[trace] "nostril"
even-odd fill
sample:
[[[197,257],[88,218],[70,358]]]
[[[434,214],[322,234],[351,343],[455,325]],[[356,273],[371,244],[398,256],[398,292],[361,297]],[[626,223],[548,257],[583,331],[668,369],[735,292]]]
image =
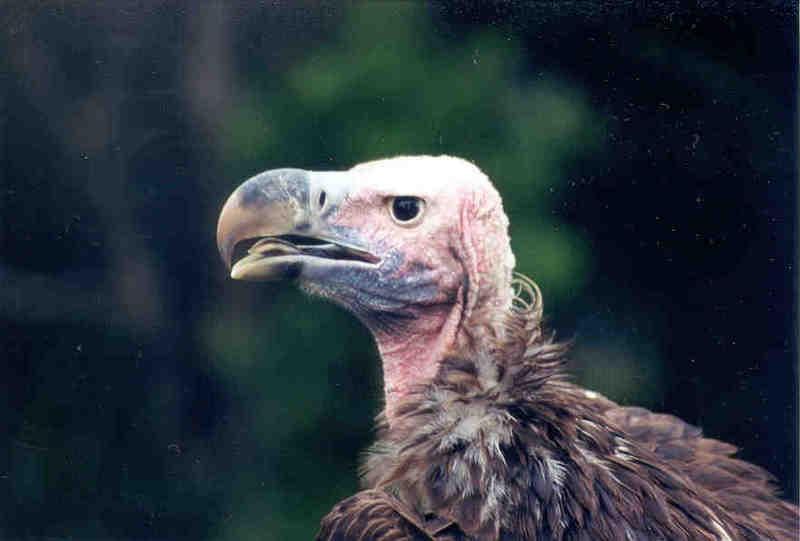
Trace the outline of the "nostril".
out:
[[[318,201],[319,207],[321,210],[324,206],[326,201],[326,193],[324,190],[320,192]]]

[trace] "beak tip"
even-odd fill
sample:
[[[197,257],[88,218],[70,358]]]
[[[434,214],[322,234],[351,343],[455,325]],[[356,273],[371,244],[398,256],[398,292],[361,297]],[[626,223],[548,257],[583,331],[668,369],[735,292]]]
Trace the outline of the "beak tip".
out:
[[[216,237],[219,254],[232,279],[251,279],[251,274],[245,271],[246,265],[237,270],[233,262],[235,247],[242,240],[264,236],[280,235],[292,232],[300,220],[298,215],[308,211],[309,173],[301,170],[277,169],[259,174],[247,180],[233,191],[223,206],[218,219]]]

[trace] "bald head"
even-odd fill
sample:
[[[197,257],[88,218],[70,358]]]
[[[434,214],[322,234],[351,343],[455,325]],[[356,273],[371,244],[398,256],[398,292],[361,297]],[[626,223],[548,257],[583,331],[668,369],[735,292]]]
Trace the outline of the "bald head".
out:
[[[387,159],[360,164],[345,172],[322,172],[279,170],[263,173],[246,182],[232,195],[219,218],[218,241],[225,258],[231,258],[234,245],[245,237],[263,237],[244,259],[234,263],[232,276],[245,279],[295,279],[302,289],[335,301],[350,310],[373,332],[383,359],[387,409],[390,419],[395,406],[411,386],[433,379],[443,357],[458,354],[469,325],[498,326],[511,301],[510,281],[514,263],[507,232],[508,224],[499,195],[489,180],[474,164],[458,158],[418,156]]]

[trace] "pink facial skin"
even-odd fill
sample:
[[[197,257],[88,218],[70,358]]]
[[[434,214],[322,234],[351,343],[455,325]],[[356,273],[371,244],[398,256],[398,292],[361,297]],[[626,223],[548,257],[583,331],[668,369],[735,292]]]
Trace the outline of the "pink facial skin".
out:
[[[329,219],[330,226],[356,230],[367,248],[383,259],[373,288],[392,300],[385,313],[359,312],[350,299],[336,299],[352,309],[372,331],[382,357],[387,417],[391,423],[400,399],[414,386],[428,382],[435,376],[443,358],[470,354],[477,328],[500,334],[500,322],[494,320],[511,302],[510,282],[514,261],[507,232],[508,223],[499,195],[488,179],[477,167],[462,159],[443,157],[396,158],[362,164],[352,169],[348,194]],[[391,215],[391,201],[394,196],[417,196],[425,202],[421,217],[409,225],[397,223]]]

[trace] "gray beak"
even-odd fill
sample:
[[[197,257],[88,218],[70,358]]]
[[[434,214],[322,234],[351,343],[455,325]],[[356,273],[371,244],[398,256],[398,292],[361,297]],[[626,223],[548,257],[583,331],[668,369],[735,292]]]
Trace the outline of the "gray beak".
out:
[[[333,228],[328,223],[328,218],[343,196],[344,173],[318,173],[297,169],[278,169],[261,173],[243,183],[230,195],[221,212],[217,228],[217,244],[221,257],[234,279],[271,281],[297,277],[306,268],[321,271],[336,264],[375,264],[379,259],[358,245],[352,234],[343,228]],[[261,239],[250,247],[246,256],[234,262],[236,245],[243,240]]]

